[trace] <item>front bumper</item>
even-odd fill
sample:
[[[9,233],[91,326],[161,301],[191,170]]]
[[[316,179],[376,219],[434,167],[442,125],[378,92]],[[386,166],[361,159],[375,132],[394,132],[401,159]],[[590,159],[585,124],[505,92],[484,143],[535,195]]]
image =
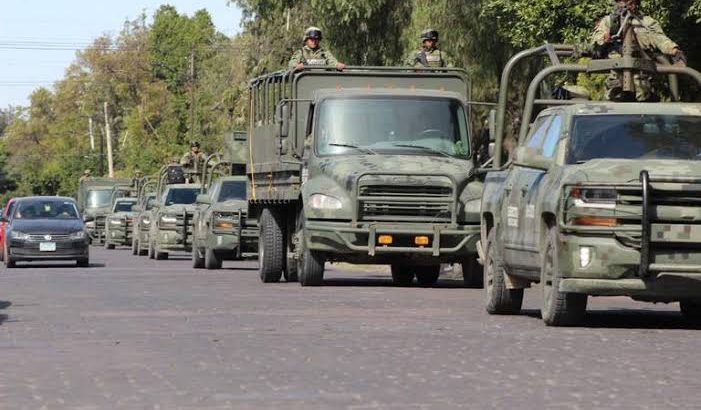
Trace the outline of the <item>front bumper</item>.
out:
[[[594,296],[625,296],[638,297],[655,301],[674,301],[691,298],[701,298],[701,273],[693,265],[701,263],[701,252],[678,249],[668,249],[655,252],[651,256],[655,263],[650,265],[651,270],[648,276],[640,277],[641,253],[639,249],[624,245],[612,235],[605,236],[565,234],[560,234],[560,253],[558,257],[559,266],[563,278],[560,282],[560,290],[564,292],[582,293]],[[586,266],[582,266],[581,251],[585,246],[590,251],[590,261]]]
[[[56,250],[51,252],[46,252],[40,251],[38,242],[12,240],[8,246],[9,255],[16,261],[53,260],[69,260],[84,259],[89,257],[89,247],[88,242],[84,240],[66,241],[56,242]]]
[[[205,245],[208,249],[212,249],[223,256],[230,255],[234,258],[242,258],[244,253],[253,253],[257,252],[257,248],[259,233],[258,228],[245,228],[231,232],[226,232],[216,231],[208,233]]]
[[[105,240],[107,243],[126,246],[130,246],[132,241],[131,229],[123,226],[117,227],[110,227],[106,232],[105,236]]]
[[[160,250],[175,251],[182,251],[191,252],[191,245],[180,232],[172,230],[159,230],[156,234],[155,241],[156,249]]]
[[[305,224],[305,235],[304,239],[307,247],[311,250],[328,253],[331,260],[335,259],[333,255],[357,255],[369,260],[380,260],[386,257],[409,257],[413,259],[430,259],[442,262],[453,262],[464,258],[467,253],[476,253],[476,246],[480,233],[480,225],[391,224],[371,223],[332,222],[316,220],[307,220]],[[388,246],[377,244],[379,235],[392,235],[394,244]],[[418,246],[413,243],[416,236],[427,236],[431,240],[427,246]],[[338,256],[339,260],[347,260],[342,256]]]

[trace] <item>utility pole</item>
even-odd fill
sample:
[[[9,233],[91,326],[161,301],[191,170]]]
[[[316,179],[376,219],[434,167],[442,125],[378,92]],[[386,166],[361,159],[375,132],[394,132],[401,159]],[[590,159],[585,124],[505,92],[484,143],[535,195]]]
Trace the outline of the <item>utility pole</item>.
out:
[[[92,117],[89,117],[88,120],[89,130],[89,134],[91,151],[95,151],[95,143],[93,127],[93,121]]]
[[[196,118],[195,86],[195,76],[196,72],[195,65],[195,51],[193,48],[190,55],[189,77],[190,105],[190,140],[196,140],[197,138],[195,134]]]
[[[115,177],[114,176],[113,159],[112,152],[111,129],[108,108],[108,103],[104,102],[105,127],[105,134],[107,146],[108,170],[108,176],[111,178]]]

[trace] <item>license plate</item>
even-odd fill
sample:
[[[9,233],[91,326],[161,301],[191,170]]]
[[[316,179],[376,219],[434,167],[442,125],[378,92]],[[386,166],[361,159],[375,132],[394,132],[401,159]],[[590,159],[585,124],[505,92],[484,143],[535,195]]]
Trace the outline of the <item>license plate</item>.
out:
[[[39,245],[39,250],[42,252],[55,252],[56,250],[56,243],[54,242],[41,242]]]

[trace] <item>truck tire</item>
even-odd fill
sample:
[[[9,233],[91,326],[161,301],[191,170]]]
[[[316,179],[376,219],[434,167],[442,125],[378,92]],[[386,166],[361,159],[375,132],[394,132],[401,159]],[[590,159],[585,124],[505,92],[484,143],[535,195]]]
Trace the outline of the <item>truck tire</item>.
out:
[[[132,255],[137,256],[138,256],[139,250],[139,246],[138,242],[136,238],[133,238],[132,241]]]
[[[696,325],[701,324],[701,304],[699,301],[691,300],[681,300],[680,303],[680,310],[684,319],[688,322]]]
[[[407,287],[412,286],[415,275],[413,271],[411,271],[407,265],[391,264],[391,272],[394,285],[400,287]]]
[[[158,260],[167,260],[169,256],[170,255],[166,252],[155,251],[155,259]]]
[[[485,253],[484,270],[484,285],[486,297],[486,309],[489,314],[498,315],[512,315],[520,313],[523,301],[524,289],[508,289],[506,285],[505,272],[500,258],[495,247],[496,235],[496,229],[492,228],[488,234],[488,236]]]
[[[558,231],[556,227],[549,228],[541,269],[541,284],[543,295],[543,302],[541,312],[542,318],[546,325],[551,326],[572,326],[578,324],[584,317],[586,313],[587,299],[587,294],[567,293],[559,291],[559,285],[562,275],[559,269],[558,256]]]
[[[302,256],[299,262],[299,283],[303,286],[319,286],[323,284],[324,271],[325,265],[325,259],[322,253],[310,250],[302,244]]]
[[[193,245],[192,252],[193,269],[203,269],[205,266],[205,261],[200,251],[199,247]]]
[[[115,249],[115,245],[110,243],[105,240],[104,244],[104,248],[108,250],[113,250]]]
[[[459,263],[453,264],[453,269],[455,274],[462,274],[464,288],[481,289],[484,285],[484,272],[482,267],[478,261],[477,255],[472,255]]]
[[[440,273],[441,269],[440,265],[433,265],[429,266],[417,266],[415,269],[415,274],[418,282],[421,287],[431,287],[435,286],[439,278]]]
[[[222,259],[218,257],[213,249],[209,248],[205,248],[205,253],[204,260],[205,268],[209,270],[220,269],[222,268]]]
[[[151,259],[155,259],[155,246],[152,241],[149,241],[148,252],[148,258]]]
[[[294,226],[294,232],[289,237],[287,243],[287,254],[285,268],[283,273],[284,277],[287,282],[299,282],[299,266],[300,262],[296,256],[298,249],[295,249],[303,242],[304,215],[303,211],[300,211],[296,216]]]
[[[259,242],[259,274],[263,283],[275,283],[281,280],[285,259],[285,245],[282,219],[279,212],[273,209],[266,208],[261,211],[260,221]]]

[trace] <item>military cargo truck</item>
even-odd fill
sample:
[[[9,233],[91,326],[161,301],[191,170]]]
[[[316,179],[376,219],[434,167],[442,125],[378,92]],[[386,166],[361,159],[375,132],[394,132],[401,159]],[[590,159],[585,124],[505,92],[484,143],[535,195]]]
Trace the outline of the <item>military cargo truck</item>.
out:
[[[156,180],[151,179],[142,181],[140,185],[139,193],[137,203],[133,208],[135,214],[132,226],[132,255],[145,256],[148,254],[149,239],[149,233],[151,225],[150,212],[156,201],[156,194],[154,191],[157,187]]]
[[[549,45],[520,53],[511,60],[504,71],[496,128],[495,170],[486,176],[482,206],[482,229],[480,247],[484,268],[488,312],[494,314],[514,314],[520,311],[525,288],[539,281],[542,291],[542,318],[547,325],[575,325],[585,314],[588,296],[629,296],[636,300],[652,302],[680,302],[683,315],[696,320],[701,319],[701,154],[701,103],[617,103],[539,98],[538,93],[547,77],[567,73],[607,73],[613,70],[644,70],[650,75],[682,75],[701,85],[701,74],[689,68],[659,65],[631,58],[594,61],[587,65],[559,63],[559,56],[572,55],[573,47]],[[502,153],[510,72],[523,58],[548,55],[553,63],[536,75],[527,91],[518,146],[505,164]]]
[[[78,209],[83,216],[90,239],[92,244],[102,244],[104,240],[104,231],[106,215],[110,212],[112,204],[112,198],[113,188],[118,185],[129,185],[132,179],[126,178],[111,178],[97,177],[95,178],[87,178],[80,181],[77,196]]]
[[[192,225],[196,200],[201,188],[201,183],[181,183],[171,184],[167,183],[167,170],[173,166],[166,166],[161,171],[158,186],[156,192],[156,200],[149,214],[150,227],[149,232],[149,242],[148,254],[151,259],[163,260],[168,258],[170,252],[176,251],[191,252],[192,240]]]
[[[116,246],[131,246],[132,242],[133,223],[135,214],[132,208],[137,202],[137,198],[131,197],[125,197],[121,198],[116,198],[110,214],[106,215],[105,228],[105,237],[104,244],[106,249],[115,249]]]
[[[416,277],[420,285],[431,286],[438,280],[441,263],[463,263],[470,283],[479,271],[475,246],[479,232],[479,207],[482,185],[474,178],[468,112],[469,81],[466,72],[460,69],[410,70],[385,67],[361,67],[338,72],[327,68],[307,69],[301,72],[280,72],[260,77],[250,81],[249,182],[249,215],[258,219],[260,229],[259,252],[260,276],[263,282],[278,282],[283,275],[290,281],[298,277],[303,286],[322,285],[325,261],[392,265],[392,279],[399,285],[410,285]]]
[[[218,160],[219,155],[213,155],[206,161],[204,169],[210,169],[202,178],[205,184],[198,198],[193,221],[193,235],[192,258],[194,268],[221,269],[223,260],[239,260],[256,255],[259,231],[256,223],[247,218],[247,206],[245,164],[243,173],[235,174],[236,170],[241,170],[236,163],[225,162]],[[208,164],[216,158],[216,165],[212,167]]]

